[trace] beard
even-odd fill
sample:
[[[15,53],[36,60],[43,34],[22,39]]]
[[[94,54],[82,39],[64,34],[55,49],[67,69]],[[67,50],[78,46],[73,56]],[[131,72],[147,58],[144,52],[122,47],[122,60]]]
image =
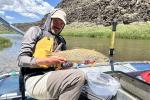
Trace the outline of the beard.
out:
[[[56,35],[59,35],[63,28],[61,28],[61,29],[56,27],[52,27],[51,30],[52,33]]]
[[[60,32],[62,31],[58,30],[51,29],[51,32],[56,35],[60,34]]]

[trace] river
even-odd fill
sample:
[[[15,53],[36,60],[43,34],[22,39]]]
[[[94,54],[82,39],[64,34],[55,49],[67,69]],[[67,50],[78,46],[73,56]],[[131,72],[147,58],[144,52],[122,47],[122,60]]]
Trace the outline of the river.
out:
[[[141,61],[150,60],[150,40],[138,40],[120,39],[116,39],[115,44],[115,49],[114,60],[117,61]],[[0,36],[3,37],[11,39],[12,44],[13,43],[11,47],[7,48],[4,49],[0,51],[0,73],[11,72],[9,71],[14,71],[18,70],[17,63],[17,57],[19,53],[19,48],[20,50],[21,44],[22,36],[17,34],[1,34]],[[98,51],[106,55],[107,57],[109,54],[109,39],[107,38],[103,39],[101,38],[97,38],[79,37],[68,37],[66,36],[65,38],[67,42],[67,45],[68,49],[77,48],[82,48],[93,49]]]

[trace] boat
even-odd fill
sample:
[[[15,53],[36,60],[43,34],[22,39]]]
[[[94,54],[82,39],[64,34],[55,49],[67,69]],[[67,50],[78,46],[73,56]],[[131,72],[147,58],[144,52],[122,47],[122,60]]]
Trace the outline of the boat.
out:
[[[114,95],[110,95],[104,96],[98,95],[92,91],[93,90],[89,87],[88,82],[86,82],[82,89],[81,95],[79,99],[80,100],[149,100],[150,96],[150,84],[139,77],[140,73],[144,71],[149,71],[150,69],[150,61],[134,61],[118,62],[114,62],[112,58],[113,58],[114,45],[116,26],[117,23],[116,20],[114,24],[113,22],[113,27],[112,31],[113,31],[110,48],[109,54],[110,52],[110,63],[107,65],[98,64],[94,65],[94,67],[90,65],[80,65],[75,67],[83,71],[85,74],[90,71],[99,71],[102,73],[104,73],[111,76],[117,80],[120,84],[120,88],[118,88],[116,94]],[[22,96],[19,90],[19,72],[10,72],[12,73],[8,73],[0,75],[0,100],[21,100]],[[23,35],[24,33],[4,20],[0,17],[0,21],[6,26]],[[35,100],[29,96],[27,92],[25,92],[26,100]]]
[[[116,95],[114,96],[101,97],[101,96],[94,94],[88,86],[88,84],[85,84],[82,90],[81,97],[78,99],[83,100],[89,99],[92,100],[112,100],[113,97],[113,100],[136,100],[140,99],[144,100],[148,100],[149,97],[150,99],[150,84],[142,80],[132,76],[132,73],[135,72],[150,70],[150,61],[130,61],[128,62],[115,62],[114,65],[114,72],[111,71],[111,66],[109,65],[104,65],[96,64],[98,65],[94,67],[90,67],[87,65],[83,65],[77,66],[77,68],[85,72],[85,73],[89,71],[90,70],[99,70],[104,73],[109,74],[114,77],[117,77],[121,85],[121,86],[120,90],[119,88]],[[16,100],[21,99],[21,94],[19,91],[19,72],[13,72],[9,73],[0,75],[0,100]],[[34,99],[30,97],[27,93],[25,93],[27,98],[27,100],[34,100]]]

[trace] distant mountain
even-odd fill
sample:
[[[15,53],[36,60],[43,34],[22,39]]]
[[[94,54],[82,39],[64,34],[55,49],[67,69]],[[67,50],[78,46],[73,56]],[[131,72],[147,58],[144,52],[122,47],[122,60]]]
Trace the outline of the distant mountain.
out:
[[[15,26],[25,32],[26,31],[32,26],[42,26],[46,19],[45,17],[47,16],[48,15],[44,16],[44,18],[43,17],[40,21],[29,23],[20,23],[12,24]]]
[[[32,26],[37,25],[37,22],[33,23],[20,23],[12,24],[23,31],[27,31],[27,29],[28,29]]]
[[[56,6],[62,8],[66,11],[67,15],[68,23],[71,23],[76,21],[79,22],[91,22],[93,23],[106,25],[106,26],[111,24],[111,20],[114,18],[117,18],[120,23],[128,24],[133,22],[146,21],[150,21],[150,0],[63,0]]]
[[[46,19],[47,18],[42,18],[42,20],[36,22],[28,23],[19,23],[11,24],[14,26],[20,29],[25,32],[32,26],[41,26],[42,25],[42,21],[43,23]],[[0,22],[0,32],[2,31],[6,32],[4,31],[14,31]]]

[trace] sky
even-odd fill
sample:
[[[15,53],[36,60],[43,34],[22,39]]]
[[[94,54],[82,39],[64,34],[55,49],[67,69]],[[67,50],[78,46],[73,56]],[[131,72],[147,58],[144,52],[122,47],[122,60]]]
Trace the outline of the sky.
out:
[[[10,23],[18,23],[33,22],[41,20],[41,17],[42,19],[44,15],[54,9],[54,7],[62,0],[0,0],[0,16],[6,20]]]

